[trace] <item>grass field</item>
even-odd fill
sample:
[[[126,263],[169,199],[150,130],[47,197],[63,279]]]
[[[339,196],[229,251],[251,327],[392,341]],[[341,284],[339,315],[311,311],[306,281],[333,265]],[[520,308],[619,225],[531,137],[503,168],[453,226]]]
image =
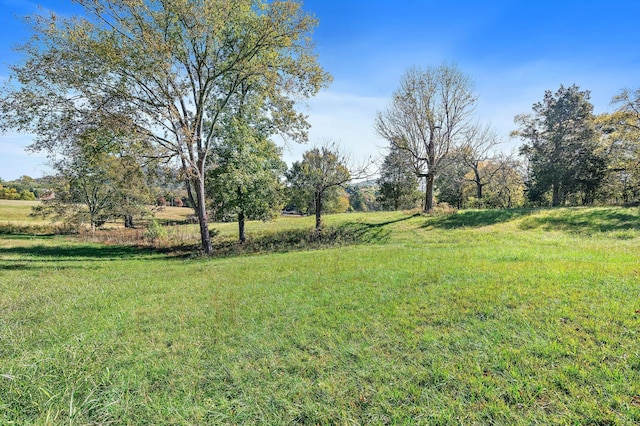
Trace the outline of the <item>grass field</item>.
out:
[[[313,218],[283,218],[271,223],[248,223],[249,245],[233,246],[234,224],[215,225],[227,249],[214,258],[167,255],[154,250],[116,245],[98,245],[55,236],[0,235],[0,424],[152,424],[156,425],[253,424],[640,424],[640,211],[636,207],[537,210],[467,211],[448,216],[428,217],[399,213],[378,213],[327,216],[328,235],[337,237],[338,243],[307,241]]]

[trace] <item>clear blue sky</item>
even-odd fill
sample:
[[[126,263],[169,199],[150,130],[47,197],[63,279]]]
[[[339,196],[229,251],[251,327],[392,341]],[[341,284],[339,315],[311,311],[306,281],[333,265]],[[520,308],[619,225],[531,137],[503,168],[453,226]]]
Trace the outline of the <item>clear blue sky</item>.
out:
[[[321,21],[314,35],[321,64],[334,76],[333,84],[308,103],[312,128],[310,145],[290,147],[284,154],[287,161],[295,160],[311,145],[326,140],[338,141],[357,160],[370,155],[379,157],[387,143],[374,133],[373,124],[376,112],[384,108],[404,71],[412,65],[427,66],[453,62],[474,80],[478,97],[477,118],[493,125],[505,138],[504,150],[511,150],[520,142],[507,139],[516,114],[529,112],[533,103],[541,100],[545,90],[557,90],[560,85],[577,84],[581,89],[590,90],[596,113],[608,111],[610,99],[623,88],[640,88],[640,1],[481,0],[305,0],[304,7]],[[8,76],[7,65],[18,60],[10,48],[27,37],[20,17],[37,11],[37,4],[61,14],[69,14],[78,9],[66,0],[0,0],[0,82]],[[26,174],[36,177],[46,173],[45,158],[26,154],[23,147],[29,143],[28,135],[0,134],[0,178],[7,180]]]

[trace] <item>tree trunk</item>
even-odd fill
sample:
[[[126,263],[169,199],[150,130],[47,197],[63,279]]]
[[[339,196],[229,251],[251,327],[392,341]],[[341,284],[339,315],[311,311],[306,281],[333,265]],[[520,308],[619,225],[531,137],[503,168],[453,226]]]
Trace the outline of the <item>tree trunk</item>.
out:
[[[242,211],[238,213],[238,221],[239,239],[240,243],[244,243],[246,241],[245,226],[245,215],[243,211]]]
[[[425,195],[424,213],[430,213],[433,209],[433,204],[434,182],[434,177],[431,173],[426,176]]]
[[[132,228],[134,227],[133,220],[133,216],[129,214],[125,214],[124,217],[124,224],[125,228]]]
[[[477,187],[477,197],[480,201],[483,197],[483,186],[484,186],[481,182],[480,176],[478,171],[477,168],[474,168],[475,180]]]
[[[560,204],[560,186],[561,185],[553,183],[552,196],[552,206],[559,206]]]
[[[320,192],[316,192],[315,195],[315,214],[316,222],[315,229],[316,231],[320,231],[322,226],[321,218],[322,202],[322,193]]]
[[[203,252],[207,255],[211,255],[213,251],[208,223],[208,216],[206,210],[205,195],[204,178],[203,174],[201,178],[198,177],[194,178],[192,183],[196,190],[196,205],[194,206],[198,218],[201,238],[201,245]]]

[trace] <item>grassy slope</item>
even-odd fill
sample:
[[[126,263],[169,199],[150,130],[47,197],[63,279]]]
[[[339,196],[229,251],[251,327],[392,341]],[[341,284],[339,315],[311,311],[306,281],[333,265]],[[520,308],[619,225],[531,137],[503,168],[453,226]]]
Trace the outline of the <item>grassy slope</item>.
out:
[[[608,208],[540,211],[471,211],[440,218],[411,217],[398,213],[329,216],[326,221],[352,229],[365,244],[319,250],[237,256],[214,259],[178,259],[122,247],[81,244],[57,238],[0,237],[0,424],[118,423],[129,424],[310,423],[378,423],[487,424],[575,423],[632,424],[640,422],[640,284],[640,215],[637,209]],[[286,227],[291,233],[312,223],[305,218],[250,225],[258,237]],[[221,235],[231,235],[234,227],[221,224]]]

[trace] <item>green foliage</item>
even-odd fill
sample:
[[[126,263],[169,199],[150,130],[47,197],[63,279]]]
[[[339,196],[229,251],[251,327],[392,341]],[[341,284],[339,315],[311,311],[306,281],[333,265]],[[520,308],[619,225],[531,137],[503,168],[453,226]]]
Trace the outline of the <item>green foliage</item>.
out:
[[[379,189],[377,200],[381,203],[383,209],[392,210],[411,209],[417,207],[421,195],[418,189],[418,180],[414,170],[411,166],[411,160],[408,153],[391,144],[390,150],[383,162],[380,171],[380,176],[377,181]]]
[[[378,211],[382,209],[380,202],[377,199],[378,186],[376,182],[366,181],[351,185],[348,185],[345,189],[349,197],[349,211],[359,211],[363,212],[370,211]]]
[[[638,317],[639,211],[631,208],[467,211],[439,217],[412,216],[388,212],[329,216],[325,231],[355,238],[356,242],[337,246],[308,243],[312,251],[287,251],[286,246],[323,237],[307,231],[312,218],[299,218],[262,224],[265,245],[250,256],[231,256],[215,259],[182,259],[129,247],[93,245],[59,238],[0,237],[0,333],[0,423],[31,424],[296,424],[637,424],[640,420],[640,355],[637,347]],[[270,254],[269,240],[279,248]]]
[[[363,200],[367,208],[367,211],[378,211],[382,210],[381,204],[377,198],[379,186],[375,183],[364,182],[364,183],[358,185],[358,187],[363,196]]]
[[[153,243],[166,238],[168,234],[166,229],[156,220],[151,220],[148,224],[144,233],[144,238]]]
[[[0,199],[9,200],[19,200],[32,201],[36,199],[35,194],[28,189],[24,189],[14,184],[5,182],[4,185],[0,183]]]
[[[455,161],[441,175],[437,183],[437,193],[439,202],[445,202],[459,209],[464,208],[514,208],[521,207],[525,204],[524,193],[524,177],[521,171],[521,165],[518,161],[508,158],[499,158],[478,162],[471,168],[463,162]]]
[[[52,216],[54,220],[67,223],[78,229],[85,225],[89,225],[93,231],[108,221],[118,217],[125,217],[125,226],[129,227],[133,226],[133,218],[150,214],[146,205],[151,198],[144,173],[136,158],[123,150],[118,135],[104,128],[88,130],[76,136],[74,144],[67,147],[66,156],[55,163],[54,167],[59,174],[52,184],[53,196],[43,201],[42,205],[34,209],[34,215]]]
[[[244,242],[244,220],[269,220],[282,210],[283,203],[283,186],[280,180],[286,169],[286,165],[281,159],[281,150],[269,139],[268,120],[261,116],[260,104],[255,98],[243,98],[235,113],[224,120],[225,126],[217,137],[211,158],[211,165],[207,175],[207,194],[211,199],[210,203],[214,220],[225,221],[233,218],[239,222],[239,239]]]
[[[531,202],[543,203],[546,194],[550,193],[552,206],[557,206],[574,199],[582,204],[589,204],[593,202],[597,191],[603,182],[606,170],[606,157],[598,151],[597,136],[593,120],[593,107],[589,100],[589,92],[579,90],[576,85],[566,88],[562,85],[556,93],[546,90],[543,102],[533,104],[533,115],[523,115],[516,117],[516,122],[520,125],[520,129],[514,133],[529,143],[522,146],[521,151],[527,158],[530,168],[530,175],[527,184],[527,196]]]
[[[640,201],[640,169],[638,165],[640,161],[640,91],[633,92],[625,90],[612,100],[618,107],[614,113],[608,114],[602,114],[596,117],[596,127],[601,135],[601,150],[608,159],[608,167],[605,181],[599,192],[599,199],[604,202],[612,203],[631,203]]]
[[[454,161],[441,173],[437,181],[437,197],[440,202],[446,203],[459,209],[467,206],[468,198],[468,190],[469,182],[466,181],[465,177],[469,171],[469,167],[460,161]]]
[[[25,191],[20,194],[20,198],[21,200],[30,201],[35,201],[36,198],[34,193],[30,191]]]
[[[79,133],[102,126],[130,137],[130,142],[145,147],[157,157],[179,166],[181,179],[186,180],[189,200],[196,212],[200,226],[202,250],[211,252],[204,180],[215,137],[223,126],[221,121],[248,91],[260,101],[261,117],[267,117],[272,131],[294,141],[306,141],[308,125],[305,116],[297,112],[298,101],[311,97],[330,81],[330,77],[319,65],[309,36],[317,22],[296,1],[276,2],[257,0],[219,0],[197,1],[88,0],[79,2],[83,17],[45,16],[32,18],[34,37],[19,49],[24,55],[21,64],[12,68],[12,74],[19,87],[5,87],[0,97],[0,126],[36,135],[33,150],[60,154]]]
[[[345,158],[333,147],[324,146],[307,151],[303,155],[303,160],[299,162],[294,162],[291,168],[286,175],[288,183],[289,199],[289,207],[303,213],[312,213],[316,215],[316,230],[321,229],[321,215],[330,204],[340,205],[340,197],[344,187],[351,179],[351,174],[347,167]],[[348,198],[346,204],[342,203],[345,212],[348,207]]]

